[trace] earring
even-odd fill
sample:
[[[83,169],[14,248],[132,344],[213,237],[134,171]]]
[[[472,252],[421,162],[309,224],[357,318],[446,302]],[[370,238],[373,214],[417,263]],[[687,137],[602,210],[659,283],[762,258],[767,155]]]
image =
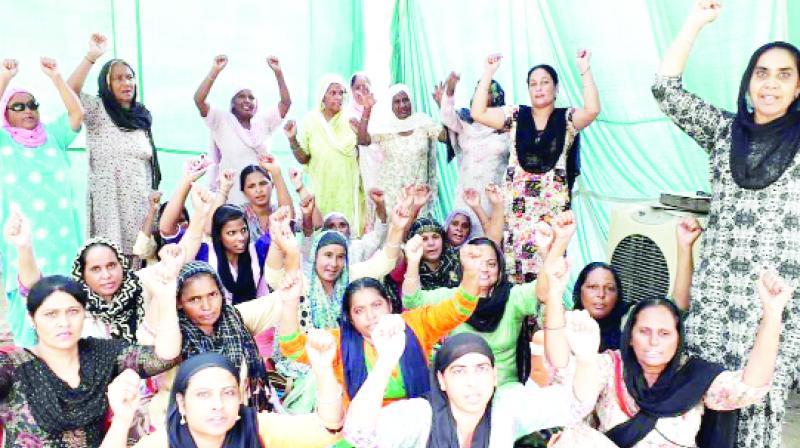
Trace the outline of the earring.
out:
[[[181,414],[180,422],[179,420],[180,425],[186,425],[186,422],[184,414]]]

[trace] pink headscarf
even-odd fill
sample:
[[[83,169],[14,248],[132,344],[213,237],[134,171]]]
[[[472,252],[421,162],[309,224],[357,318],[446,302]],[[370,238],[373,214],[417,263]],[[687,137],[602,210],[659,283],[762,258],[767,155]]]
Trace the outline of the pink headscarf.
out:
[[[47,138],[46,132],[44,127],[40,120],[32,130],[16,127],[12,127],[8,121],[7,116],[8,112],[7,107],[12,97],[18,93],[25,93],[33,97],[29,91],[17,88],[10,88],[5,94],[0,102],[0,106],[2,111],[2,127],[11,135],[12,139],[26,147],[33,148],[41,146],[46,142]]]

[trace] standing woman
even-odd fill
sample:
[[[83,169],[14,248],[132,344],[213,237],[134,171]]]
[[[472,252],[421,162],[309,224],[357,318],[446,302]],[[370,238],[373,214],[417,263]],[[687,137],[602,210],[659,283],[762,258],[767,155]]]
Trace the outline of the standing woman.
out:
[[[104,236],[119,245],[127,258],[134,259],[133,248],[142,222],[147,214],[149,192],[158,188],[161,176],[151,130],[152,118],[148,109],[141,103],[137,102],[137,89],[134,71],[128,63],[120,59],[112,59],[103,66],[98,77],[98,97],[81,92],[85,79],[93,65],[106,50],[107,38],[95,32],[90,39],[90,49],[68,80],[69,86],[79,95],[85,111],[84,119],[87,130],[86,144],[89,162],[87,192],[88,236]]]
[[[570,207],[571,188],[578,173],[578,132],[590,124],[600,112],[599,96],[589,66],[590,53],[586,50],[579,50],[577,61],[583,83],[583,108],[556,108],[555,103],[559,77],[553,67],[543,64],[531,67],[526,78],[532,107],[521,105],[488,108],[490,84],[503,56],[490,55],[472,102],[471,111],[473,120],[496,129],[503,129],[509,126],[513,144],[505,177],[506,227],[504,250],[509,278],[514,284],[532,281],[538,273],[543,258],[537,253],[534,227],[538,221],[548,221],[558,213]]]
[[[231,97],[229,110],[215,108],[205,101],[217,77],[228,63],[227,55],[219,55],[214,58],[214,62],[208,75],[203,79],[194,96],[194,102],[211,133],[211,159],[217,162],[219,171],[232,168],[237,174],[249,165],[258,165],[258,156],[269,154],[269,142],[273,133],[278,127],[290,108],[291,100],[283,75],[279,59],[273,56],[268,56],[266,62],[274,74],[278,85],[280,100],[276,107],[259,111],[257,99],[249,87],[238,88]],[[230,193],[229,199],[230,203],[239,204],[245,202],[245,195],[235,190]],[[216,183],[217,177],[212,171],[211,181]]]
[[[322,215],[332,212],[343,213],[353,228],[353,234],[358,237],[362,234],[364,219],[364,200],[357,157],[356,136],[351,127],[345,107],[346,83],[340,76],[335,74],[327,74],[321,79],[316,103],[317,107],[305,116],[302,126],[302,131],[298,134],[296,124],[293,120],[289,120],[284,128],[295,159],[305,166],[311,178],[316,203]]]
[[[693,43],[703,27],[717,18],[721,9],[720,1],[696,2],[684,26],[665,54],[652,90],[663,112],[710,154],[712,199],[700,262],[692,282],[692,301],[687,322],[687,338],[690,353],[734,370],[743,368],[754,342],[761,312],[758,306],[753,306],[754,282],[761,265],[776,265],[779,274],[790,283],[800,280],[796,266],[800,263],[800,241],[796,236],[800,226],[796,218],[800,213],[800,159],[796,156],[800,145],[800,112],[798,108],[800,93],[800,52],[793,45],[783,42],[767,43],[753,54],[741,80],[736,114],[726,112],[688,92],[682,87],[681,77]],[[741,409],[738,425],[738,447],[781,446],[781,427],[788,388],[800,378],[800,302],[795,291],[794,300],[788,306],[772,388],[765,403]]]
[[[74,209],[70,176],[70,165],[66,152],[68,145],[73,141],[81,127],[83,110],[77,97],[69,88],[60,75],[55,60],[42,57],[41,70],[52,80],[68,112],[51,123],[44,124],[40,121],[39,104],[30,92],[17,88],[7,89],[9,83],[18,71],[17,60],[9,59],[0,62],[0,90],[2,122],[0,137],[0,215],[6,219],[10,214],[11,202],[16,203],[23,213],[35,220],[34,236],[36,242],[32,248],[47,263],[40,266],[46,273],[65,272],[69,269],[69,255],[77,249],[80,240],[78,216]],[[35,342],[35,334],[25,320],[25,302],[17,285],[18,280],[25,280],[18,272],[18,266],[24,262],[5,241],[0,241],[0,266],[3,270],[4,288],[10,301],[6,316],[16,345],[27,347]]]
[[[378,188],[378,182],[383,157],[379,147],[375,143],[368,145],[358,145],[358,158],[360,175],[364,192],[368,192],[374,188]],[[350,81],[352,100],[349,104],[349,118],[357,133],[358,122],[362,117],[366,101],[372,94],[371,81],[365,72],[359,71],[353,74]],[[376,204],[368,194],[366,198],[366,205],[365,216],[367,228],[372,230],[376,216]]]

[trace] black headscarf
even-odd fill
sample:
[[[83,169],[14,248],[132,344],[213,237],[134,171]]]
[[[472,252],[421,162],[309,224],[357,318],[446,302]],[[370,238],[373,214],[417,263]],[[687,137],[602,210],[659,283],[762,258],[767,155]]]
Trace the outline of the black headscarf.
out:
[[[443,287],[449,288],[456,287],[460,284],[461,274],[461,265],[459,259],[459,252],[454,248],[450,247],[447,242],[445,229],[434,219],[427,217],[422,217],[413,222],[408,232],[407,239],[419,234],[427,232],[434,232],[440,234],[442,241],[442,252],[440,256],[438,267],[433,271],[425,262],[420,263],[419,272],[420,285],[422,290],[428,290]]]
[[[505,105],[505,94],[500,84],[496,80],[491,80],[489,91],[489,107],[501,107]],[[455,150],[453,140],[455,136],[448,132],[447,135],[446,145],[447,149],[447,161],[450,162],[455,156]],[[470,108],[462,108],[457,111],[457,116],[463,121],[470,124],[474,123]],[[495,131],[497,134],[502,133],[507,131],[509,129],[503,128]]]
[[[759,58],[769,50],[777,48],[786,50],[794,56],[796,68],[800,69],[800,51],[793,45],[785,42],[775,41],[764,45],[753,53],[741,80],[737,105],[737,113],[732,125],[731,132],[732,142],[730,160],[730,166],[733,179],[742,188],[754,190],[765,188],[777,180],[793,162],[800,146],[800,111],[798,107],[799,101],[796,97],[789,107],[785,115],[766,124],[755,124],[754,115],[748,106],[748,92],[751,79]]]
[[[495,361],[493,353],[487,342],[480,336],[470,333],[461,333],[447,338],[435,356],[433,369],[431,370],[430,391],[427,397],[432,410],[432,424],[427,444],[427,448],[450,448],[459,446],[456,423],[452,413],[446,393],[442,391],[435,373],[443,373],[450,364],[465,355],[472,353],[483,354],[489,358],[493,366]],[[474,430],[471,444],[472,448],[487,448],[489,444],[491,428],[491,399],[483,416]]]
[[[177,404],[176,394],[185,395],[189,383],[194,374],[204,369],[213,367],[222,368],[231,373],[238,383],[238,372],[235,366],[226,358],[218,353],[208,352],[193,356],[182,363],[179,367],[172,386],[166,419],[166,427],[170,448],[196,448],[196,444],[191,435],[190,430],[187,424],[181,424],[181,414]],[[223,445],[226,448],[263,448],[258,431],[257,410],[241,405],[239,413],[239,419],[226,435]]]
[[[116,64],[123,64],[135,75],[133,68],[126,62],[120,59],[112,59],[103,65],[98,77],[99,96],[109,117],[117,127],[124,131],[144,130],[151,145],[152,151],[151,159],[152,169],[151,188],[155,190],[160,185],[161,173],[157,155],[157,150],[153,140],[151,127],[152,119],[150,112],[143,104],[136,102],[138,91],[135,87],[130,109],[124,108],[117,101],[110,87],[110,74],[112,67]]]
[[[222,240],[222,228],[226,223],[239,219],[241,219],[247,227],[247,221],[243,210],[238,206],[227,204],[220,207],[214,212],[212,220],[212,230],[211,234],[213,247],[217,260],[217,271],[225,288],[233,297],[233,305],[255,299],[257,294],[257,287],[253,277],[252,260],[249,248],[249,238],[244,251],[237,259],[237,278],[234,280]]]
[[[624,448],[633,447],[653,430],[659,418],[679,416],[689,411],[702,401],[704,395],[716,377],[725,370],[722,366],[695,358],[688,358],[685,362],[681,362],[685,335],[682,320],[677,306],[666,298],[644,299],[633,306],[623,332],[620,351],[623,364],[623,376],[627,390],[634,399],[640,411],[629,420],[618,425],[606,432],[606,436],[618,446]],[[639,313],[643,310],[655,306],[665,306],[675,318],[679,337],[678,347],[673,357],[652,387],[648,385],[631,343],[631,334]],[[732,446],[733,440],[724,441],[716,439],[707,447],[722,448]]]
[[[614,307],[611,311],[605,318],[597,320],[601,331],[601,336],[600,353],[609,350],[615,350],[620,348],[622,334],[621,323],[631,304],[625,301],[621,282],[618,271],[612,266],[603,262],[593,262],[586,265],[580,273],[575,283],[572,296],[574,309],[579,310],[584,309],[581,297],[581,289],[589,274],[596,269],[602,268],[610,271],[614,279],[617,291],[617,301]]]

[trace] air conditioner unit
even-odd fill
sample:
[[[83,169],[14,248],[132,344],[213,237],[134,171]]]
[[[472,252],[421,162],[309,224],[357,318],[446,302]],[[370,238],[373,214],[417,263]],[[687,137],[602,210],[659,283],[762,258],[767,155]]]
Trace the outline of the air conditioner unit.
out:
[[[654,207],[652,202],[621,205],[612,209],[609,228],[608,249],[611,264],[617,268],[620,274],[626,300],[635,301],[650,297],[659,296],[663,297],[671,293],[675,279],[677,267],[677,246],[676,227],[682,216],[695,215],[705,228],[706,216],[687,212]],[[693,258],[696,266],[702,241],[697,241],[694,246]]]

